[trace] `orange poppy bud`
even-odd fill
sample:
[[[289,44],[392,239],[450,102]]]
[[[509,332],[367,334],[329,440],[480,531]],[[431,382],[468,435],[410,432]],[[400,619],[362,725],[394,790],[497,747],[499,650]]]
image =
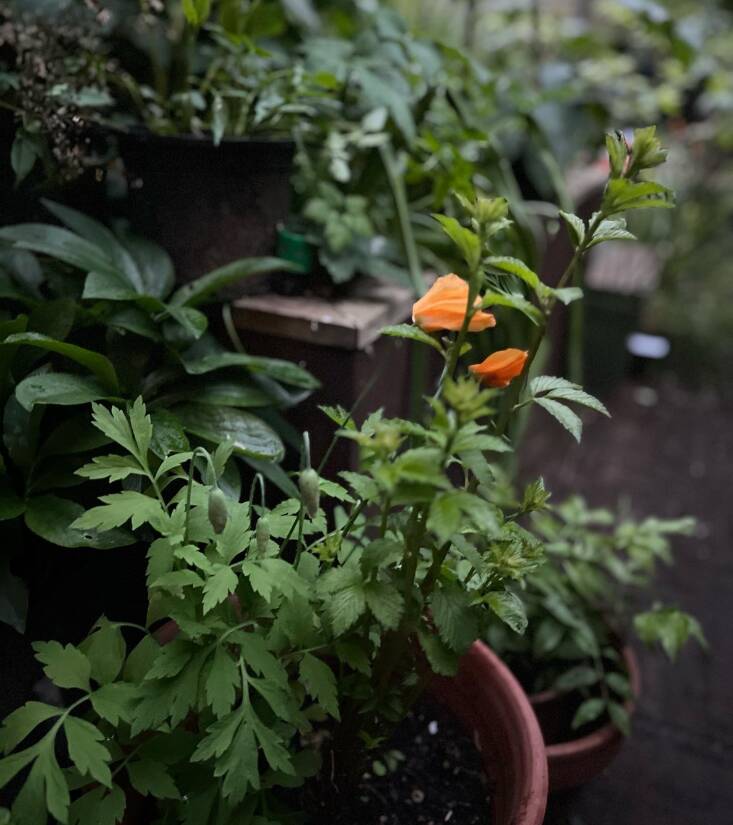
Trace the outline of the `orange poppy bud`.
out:
[[[475,377],[487,386],[501,388],[506,387],[513,379],[521,374],[523,370],[528,357],[528,352],[512,348],[494,352],[479,364],[468,366]]]
[[[429,333],[443,330],[448,331],[459,331],[462,326],[467,306],[469,287],[465,281],[455,274],[449,274],[438,278],[425,295],[413,305],[412,321],[424,331]],[[495,317],[490,313],[481,311],[472,316],[468,329],[472,332],[477,332],[496,325]],[[482,300],[477,296],[474,306],[479,307]]]

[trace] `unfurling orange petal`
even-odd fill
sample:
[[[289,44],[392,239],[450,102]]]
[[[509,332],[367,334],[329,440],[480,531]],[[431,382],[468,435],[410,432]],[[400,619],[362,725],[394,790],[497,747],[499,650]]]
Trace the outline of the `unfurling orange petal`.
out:
[[[412,319],[424,332],[450,331],[460,331],[467,309],[469,286],[465,281],[455,274],[449,274],[438,278],[425,295],[414,304]],[[468,329],[473,333],[495,326],[496,320],[490,312],[477,311],[471,318]],[[477,298],[473,307],[480,307],[481,299]]]
[[[492,354],[479,364],[469,366],[469,370],[484,384],[490,387],[504,388],[515,378],[523,372],[528,356],[528,351],[511,348],[498,351]]]

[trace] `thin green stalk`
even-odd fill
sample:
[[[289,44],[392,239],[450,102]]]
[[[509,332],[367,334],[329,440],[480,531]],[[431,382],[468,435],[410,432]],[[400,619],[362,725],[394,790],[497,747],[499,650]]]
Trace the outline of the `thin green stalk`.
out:
[[[397,164],[391,144],[384,143],[379,146],[380,153],[395,203],[402,240],[408,264],[408,270],[413,289],[417,297],[425,293],[425,285],[419,255],[412,228],[406,191],[403,179],[396,169]]]

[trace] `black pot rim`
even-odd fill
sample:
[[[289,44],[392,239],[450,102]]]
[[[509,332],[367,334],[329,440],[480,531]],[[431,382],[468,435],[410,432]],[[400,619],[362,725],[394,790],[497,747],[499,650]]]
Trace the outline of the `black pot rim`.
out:
[[[129,127],[124,127],[103,123],[94,123],[93,127],[123,140],[127,139],[139,143],[146,143],[176,146],[187,146],[193,148],[220,148],[225,146],[280,147],[289,149],[295,146],[295,142],[292,138],[279,136],[268,137],[264,135],[258,136],[223,136],[218,146],[214,145],[212,135],[207,133],[200,134],[190,133],[170,135],[158,134],[144,126],[135,124]]]

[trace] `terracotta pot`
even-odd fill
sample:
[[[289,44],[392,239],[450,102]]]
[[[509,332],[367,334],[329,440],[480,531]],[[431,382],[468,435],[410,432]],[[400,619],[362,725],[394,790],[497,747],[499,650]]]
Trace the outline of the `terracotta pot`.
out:
[[[476,642],[462,660],[458,675],[454,679],[436,678],[432,687],[433,694],[449,708],[474,735],[483,758],[485,770],[493,785],[491,801],[493,825],[542,825],[548,794],[548,773],[544,742],[537,720],[525,693],[515,677],[497,656],[482,643]]]
[[[570,721],[577,706],[577,696],[573,693],[566,693],[550,690],[529,696],[529,700],[536,714],[547,744],[546,750],[549,773],[550,793],[572,788],[585,784],[597,776],[613,761],[624,741],[624,735],[610,722],[575,739],[562,741],[570,730]],[[640,671],[635,655],[630,647],[626,646],[621,651],[629,676],[633,696],[624,704],[628,713],[632,715],[641,687]]]

